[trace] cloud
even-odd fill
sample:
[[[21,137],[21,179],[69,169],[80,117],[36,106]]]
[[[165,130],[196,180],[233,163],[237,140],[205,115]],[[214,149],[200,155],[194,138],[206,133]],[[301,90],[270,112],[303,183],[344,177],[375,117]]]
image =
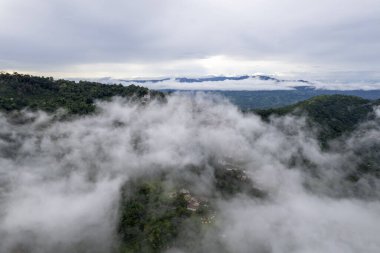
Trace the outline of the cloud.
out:
[[[28,112],[0,117],[0,232],[1,238],[0,251],[22,250],[30,252],[64,252],[81,250],[85,252],[108,252],[114,243],[120,188],[124,182],[142,173],[150,174],[165,168],[173,174],[186,172],[187,165],[206,166],[205,178],[195,183],[200,191],[210,191],[209,183],[213,174],[213,166],[210,160],[231,160],[243,168],[258,188],[266,192],[269,197],[263,200],[254,200],[243,195],[235,197],[228,202],[216,199],[218,212],[215,226],[198,245],[201,249],[210,251],[257,252],[379,252],[380,245],[376,235],[380,232],[379,180],[372,176],[364,177],[358,184],[344,185],[343,180],[352,169],[361,162],[356,151],[370,145],[376,144],[380,133],[377,119],[362,127],[351,136],[343,138],[337,147],[327,152],[321,150],[314,136],[314,130],[308,129],[304,118],[287,117],[273,118],[270,123],[265,123],[256,115],[245,115],[223,98],[209,96],[200,93],[194,96],[174,95],[169,97],[167,103],[152,102],[145,105],[136,105],[122,99],[99,103],[99,112],[95,115],[59,121],[52,115]],[[305,159],[314,166],[314,171],[306,170]],[[351,187],[357,191],[350,192]]]
[[[226,224],[223,228],[225,232],[224,237],[230,250],[234,252],[358,252],[377,252],[379,245],[376,241],[376,235],[379,231],[378,226],[372,222],[379,218],[378,213],[380,206],[378,202],[370,203],[348,200],[330,200],[298,193],[290,196],[286,199],[280,199],[276,202],[268,204],[260,204],[253,202],[244,202],[240,201],[224,204]]]
[[[165,70],[159,67],[179,61],[210,59],[222,55],[227,57],[240,59],[243,66],[246,61],[273,62],[269,67],[264,67],[266,73],[282,72],[284,68],[289,72],[316,72],[321,75],[326,72],[343,71],[366,71],[379,72],[378,52],[380,35],[378,31],[380,5],[378,1],[368,0],[358,2],[353,0],[347,1],[342,0],[310,2],[297,0],[275,1],[268,2],[259,0],[217,1],[213,0],[201,1],[182,1],[164,0],[159,3],[149,0],[135,2],[118,0],[111,3],[104,1],[67,1],[55,0],[51,1],[31,0],[26,4],[19,0],[3,0],[0,7],[1,69],[10,70],[28,71],[40,73],[52,73],[56,76],[66,76],[77,71],[78,66],[95,66],[101,64],[118,64],[127,67],[131,65],[142,65],[146,75],[156,74],[165,75],[181,72],[181,68]],[[208,74],[220,74],[218,66],[209,68],[197,62],[196,68]],[[92,77],[97,75],[96,70],[89,69],[82,72]],[[182,73],[189,74],[194,68],[188,65]],[[237,73],[233,63],[225,71]],[[112,75],[124,74],[110,69]],[[250,71],[257,72],[264,68],[259,65],[260,70],[254,69]],[[160,70],[152,69],[151,64]]]

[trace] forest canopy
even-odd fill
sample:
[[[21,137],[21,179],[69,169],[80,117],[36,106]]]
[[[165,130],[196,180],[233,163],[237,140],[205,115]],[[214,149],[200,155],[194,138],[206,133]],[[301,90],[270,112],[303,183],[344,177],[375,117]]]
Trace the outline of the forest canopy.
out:
[[[19,110],[26,108],[33,110],[39,109],[49,112],[53,112],[59,108],[63,108],[74,114],[85,114],[94,112],[95,108],[95,100],[107,100],[115,96],[127,97],[134,99],[140,99],[146,96],[163,97],[162,93],[155,91],[151,91],[144,87],[134,85],[124,86],[120,84],[104,84],[95,82],[81,81],[78,82],[60,79],[55,81],[52,77],[42,77],[16,73],[11,74],[9,73],[0,73],[0,110],[6,111]]]

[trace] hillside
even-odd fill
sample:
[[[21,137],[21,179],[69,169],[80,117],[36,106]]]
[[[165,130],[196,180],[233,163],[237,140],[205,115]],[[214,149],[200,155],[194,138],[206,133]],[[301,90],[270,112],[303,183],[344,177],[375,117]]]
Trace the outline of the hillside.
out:
[[[66,108],[70,113],[77,114],[85,114],[95,111],[94,100],[105,100],[115,96],[134,98],[141,98],[147,95],[163,97],[162,93],[154,91],[150,91],[146,88],[134,85],[124,86],[114,84],[110,85],[93,82],[81,81],[77,83],[73,81],[63,80],[55,80],[50,77],[40,77],[15,73],[11,74],[7,73],[0,73],[0,109],[5,111],[18,110],[25,108],[33,109],[38,109],[50,112],[57,110],[59,108]]]
[[[353,131],[358,124],[370,119],[373,118],[373,107],[380,104],[380,100],[369,100],[353,96],[337,95],[322,95],[288,106],[279,108],[260,110],[254,111],[267,121],[270,116],[281,116],[288,115],[307,116],[310,126],[316,124],[319,128],[319,139],[324,143],[340,136],[345,133]]]

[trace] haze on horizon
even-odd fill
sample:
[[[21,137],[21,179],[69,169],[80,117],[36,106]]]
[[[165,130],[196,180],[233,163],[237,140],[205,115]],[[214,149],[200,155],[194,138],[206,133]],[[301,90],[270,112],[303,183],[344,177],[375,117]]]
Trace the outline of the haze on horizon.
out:
[[[327,0],[313,1],[291,0],[274,1],[254,0],[204,0],[188,1],[168,0],[156,1],[148,0],[134,1],[44,0],[0,0],[0,70],[61,77],[80,77],[95,78],[107,76],[115,78],[193,75],[231,75],[261,73],[275,75],[316,79],[351,81],[380,79],[380,2],[376,0]]]

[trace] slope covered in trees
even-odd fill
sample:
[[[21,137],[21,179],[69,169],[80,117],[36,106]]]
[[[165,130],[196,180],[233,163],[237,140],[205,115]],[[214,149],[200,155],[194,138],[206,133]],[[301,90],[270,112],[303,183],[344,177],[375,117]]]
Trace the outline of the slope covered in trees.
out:
[[[70,113],[77,114],[85,114],[93,112],[95,109],[94,100],[104,100],[116,96],[135,98],[138,99],[148,95],[155,97],[162,97],[163,93],[152,91],[146,88],[134,85],[125,86],[119,85],[110,85],[93,82],[81,81],[77,83],[73,81],[63,80],[55,80],[51,77],[41,77],[26,75],[15,73],[11,74],[7,73],[0,73],[0,109],[5,111],[20,110],[26,108],[33,109],[38,109],[50,112],[57,110],[59,108],[66,108]]]
[[[270,116],[282,116],[287,115],[306,116],[310,126],[319,126],[319,131],[318,136],[321,142],[324,144],[328,141],[341,136],[343,134],[353,131],[357,125],[374,117],[373,110],[374,107],[380,104],[380,100],[369,100],[354,96],[336,95],[321,95],[289,106],[278,108],[262,110],[256,110],[255,112],[260,115],[263,119],[268,120]]]

